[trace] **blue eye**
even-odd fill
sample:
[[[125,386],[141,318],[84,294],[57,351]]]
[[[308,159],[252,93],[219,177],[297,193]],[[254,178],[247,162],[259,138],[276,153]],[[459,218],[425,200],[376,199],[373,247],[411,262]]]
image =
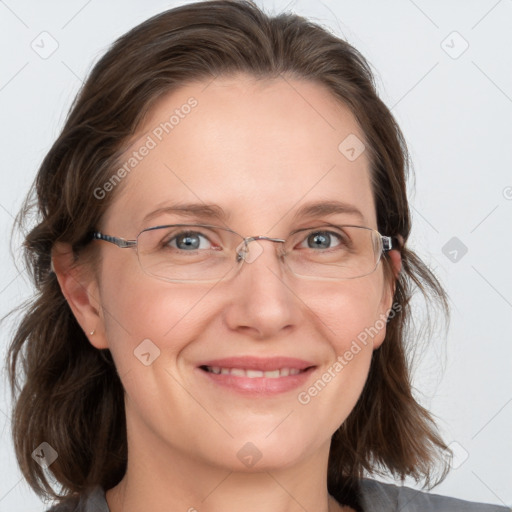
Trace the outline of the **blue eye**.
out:
[[[327,231],[316,231],[309,234],[304,241],[308,243],[307,247],[315,249],[329,249],[335,246],[340,245],[342,241],[340,235],[333,232]],[[334,246],[330,245],[335,242],[337,242]]]
[[[184,232],[174,236],[166,242],[166,245],[177,249],[186,251],[190,250],[209,249],[210,247],[210,243],[208,239],[203,235],[197,232],[188,231],[190,232]],[[201,244],[201,240],[206,241]]]

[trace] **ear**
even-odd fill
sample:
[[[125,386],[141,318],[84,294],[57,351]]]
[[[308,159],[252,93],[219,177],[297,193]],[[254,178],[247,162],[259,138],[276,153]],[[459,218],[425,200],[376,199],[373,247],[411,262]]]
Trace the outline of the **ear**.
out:
[[[108,348],[106,340],[103,318],[99,294],[99,288],[96,276],[90,265],[76,261],[72,248],[69,244],[55,243],[52,252],[52,265],[62,292],[68,303],[76,319],[84,331],[91,344],[99,349]]]
[[[388,267],[389,265],[392,276],[388,277],[388,272],[384,272],[385,282],[380,308],[381,317],[383,321],[387,321],[387,317],[393,305],[393,300],[396,288],[396,284],[402,265],[400,251],[393,249],[387,253],[389,257]],[[384,340],[385,336],[384,335],[374,340],[373,348],[376,349],[380,347]]]
[[[392,269],[393,270],[394,278],[393,295],[396,282],[397,279],[402,267],[401,256],[401,254],[399,250],[394,249],[388,252],[389,255]]]

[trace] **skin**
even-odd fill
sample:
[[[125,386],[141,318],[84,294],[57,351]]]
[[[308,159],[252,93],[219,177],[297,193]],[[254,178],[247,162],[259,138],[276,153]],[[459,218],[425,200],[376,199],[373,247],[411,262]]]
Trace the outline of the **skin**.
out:
[[[127,472],[121,483],[106,493],[111,512],[143,510],[256,511],[285,512],[346,510],[327,494],[326,483],[330,438],[351,412],[366,382],[372,352],[385,340],[384,327],[307,406],[298,402],[297,393],[311,385],[344,353],[360,332],[374,324],[391,307],[394,284],[385,281],[382,263],[373,273],[361,278],[338,282],[303,280],[289,273],[276,258],[276,243],[261,241],[262,253],[230,280],[217,283],[168,283],[146,275],[140,268],[135,251],[99,241],[101,260],[97,273],[71,265],[69,246],[58,244],[52,256],[61,287],[77,319],[95,347],[110,349],[125,389],[129,459]],[[139,131],[127,157],[155,127],[193,96],[199,103],[135,168],[124,180],[99,229],[107,234],[133,240],[141,229],[164,223],[205,221],[163,214],[144,224],[141,219],[159,206],[174,201],[215,203],[229,213],[226,225],[245,236],[260,235],[285,238],[292,229],[324,221],[377,227],[366,152],[351,162],[337,148],[350,133],[364,138],[352,114],[321,85],[289,78],[259,80],[240,74],[188,85],[161,98]],[[203,360],[241,355],[264,356],[284,355],[313,361],[317,367],[303,388],[271,397],[246,397],[208,382],[195,367]],[[292,220],[299,206],[315,200],[340,200],[355,206],[363,213],[363,220],[347,213]],[[160,349],[160,356],[147,367],[132,354],[141,341],[148,338]],[[243,465],[236,453],[249,441],[261,452],[261,458],[252,468]],[[400,253],[390,251],[395,277],[400,269]]]

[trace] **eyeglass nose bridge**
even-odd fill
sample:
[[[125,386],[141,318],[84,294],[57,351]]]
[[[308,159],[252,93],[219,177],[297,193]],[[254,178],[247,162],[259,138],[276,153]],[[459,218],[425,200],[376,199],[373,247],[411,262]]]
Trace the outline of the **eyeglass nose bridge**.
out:
[[[260,235],[260,236],[245,237],[243,240],[236,249],[237,263],[238,263],[242,260],[247,263],[251,263],[256,260],[259,255],[264,251],[261,247],[257,244],[258,250],[250,252],[248,248],[249,243],[253,241],[260,240],[267,240],[272,242],[285,243],[286,241],[285,239],[275,238]]]

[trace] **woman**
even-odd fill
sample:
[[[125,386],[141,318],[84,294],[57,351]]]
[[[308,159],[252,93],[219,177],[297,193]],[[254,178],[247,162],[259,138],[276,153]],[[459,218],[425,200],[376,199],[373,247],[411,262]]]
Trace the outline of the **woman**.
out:
[[[412,397],[403,339],[414,285],[446,308],[445,292],[432,273],[406,245],[411,228],[406,193],[407,150],[400,131],[388,109],[377,97],[366,61],[353,47],[296,15],[266,16],[253,3],[221,0],[178,7],[150,19],[120,38],[94,68],[73,106],[62,133],[43,162],[36,181],[39,222],[26,236],[26,252],[39,293],[19,326],[9,354],[12,383],[25,373],[14,411],[14,440],[22,472],[35,491],[58,499],[56,511],[283,510],[347,511],[400,510],[506,510],[432,495],[362,477],[385,470],[402,479],[410,475],[430,487],[447,473],[447,450],[429,414]],[[63,488],[59,494],[51,486],[53,479]]]

